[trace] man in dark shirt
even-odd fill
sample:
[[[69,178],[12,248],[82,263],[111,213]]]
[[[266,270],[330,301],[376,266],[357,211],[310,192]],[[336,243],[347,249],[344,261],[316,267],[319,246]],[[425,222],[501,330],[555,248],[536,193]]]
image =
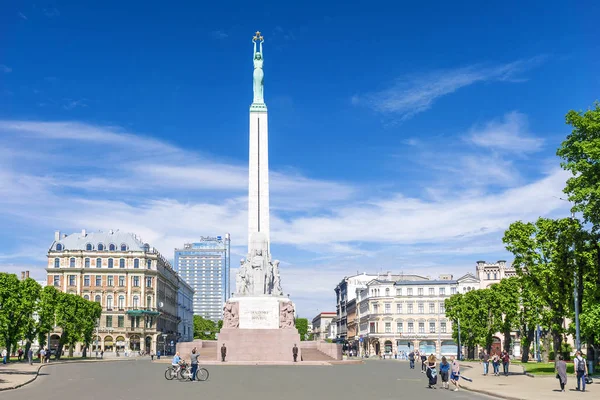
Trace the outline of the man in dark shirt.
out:
[[[221,352],[222,362],[225,362],[226,354],[227,354],[227,350],[225,345],[224,342],[221,348]]]
[[[292,348],[294,362],[297,362],[298,350],[298,348],[296,344],[294,344],[293,350]]]
[[[191,381],[195,381],[198,368],[198,359],[199,355],[197,352],[197,350],[195,346],[192,351],[190,359],[191,359],[191,375],[190,379]]]

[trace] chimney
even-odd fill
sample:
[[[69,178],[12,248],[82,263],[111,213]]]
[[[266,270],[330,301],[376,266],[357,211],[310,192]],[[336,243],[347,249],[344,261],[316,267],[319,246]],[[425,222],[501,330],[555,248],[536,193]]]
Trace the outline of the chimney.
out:
[[[81,233],[82,237],[86,237],[86,230],[84,229],[83,228]]]
[[[55,231],[55,235],[54,239],[55,241],[59,241],[61,237],[60,236],[60,231]]]
[[[25,271],[25,277],[26,279],[29,278],[29,271]]]
[[[22,281],[25,280],[25,272],[23,271],[21,271],[21,279]]]

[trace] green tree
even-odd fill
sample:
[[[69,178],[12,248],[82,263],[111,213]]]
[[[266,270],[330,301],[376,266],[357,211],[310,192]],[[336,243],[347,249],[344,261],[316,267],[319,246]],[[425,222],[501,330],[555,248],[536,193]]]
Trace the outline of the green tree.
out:
[[[519,291],[518,296],[520,305],[517,317],[517,322],[521,337],[521,361],[525,363],[528,362],[531,345],[533,342],[536,330],[541,321],[540,311],[544,305],[543,301],[538,297],[532,289],[529,280],[519,277]]]
[[[212,340],[216,340],[216,334],[218,331],[217,325],[212,320],[206,319],[198,315],[194,315],[193,319],[194,327],[194,339]]]
[[[40,285],[32,279],[28,278],[22,281],[14,274],[0,273],[0,334],[9,355],[17,341],[23,338],[28,328],[31,329],[33,314],[41,289]]]
[[[80,298],[82,311],[80,314],[79,325],[79,329],[81,329],[81,335],[84,346],[83,357],[87,357],[87,352],[92,341],[95,331],[97,321],[101,317],[102,309],[101,305],[98,303]]]
[[[61,328],[62,332],[59,343],[56,355],[57,360],[61,356],[62,350],[65,345],[69,347],[69,356],[73,357],[73,350],[76,343],[82,340],[82,334],[80,318],[79,314],[85,315],[83,304],[79,299],[84,300],[80,297],[73,294],[58,292],[56,308],[56,325]]]
[[[54,329],[56,318],[56,307],[59,293],[54,286],[45,286],[41,292],[40,299],[38,306],[38,322],[36,330],[38,341],[41,347],[45,347],[48,334]]]
[[[304,342],[307,338],[308,328],[308,319],[306,318],[296,318],[295,321],[295,325],[300,335],[300,340]]]
[[[558,354],[561,350],[564,332],[563,323],[565,317],[569,316],[569,306],[573,299],[573,273],[575,252],[573,246],[580,227],[576,221],[568,218],[556,220],[540,218],[534,223],[514,222],[505,233],[503,240],[508,251],[512,252],[515,257],[513,264],[518,274],[527,284],[534,296],[538,296],[542,302],[543,308],[539,310],[542,316],[542,322],[551,331],[554,351]]]
[[[519,311],[521,304],[519,296],[520,294],[520,279],[516,277],[511,277],[500,281],[499,283],[492,285],[490,289],[493,300],[493,306],[494,317],[499,326],[500,331],[504,337],[504,350],[510,351],[512,338],[510,334],[518,324]],[[489,349],[491,348],[491,343]]]

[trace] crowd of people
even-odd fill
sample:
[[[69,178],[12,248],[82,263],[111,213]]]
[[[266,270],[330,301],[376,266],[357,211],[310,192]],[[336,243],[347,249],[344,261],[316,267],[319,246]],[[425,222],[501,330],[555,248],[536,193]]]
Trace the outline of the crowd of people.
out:
[[[460,372],[460,362],[452,355],[449,360],[443,355],[439,364],[437,358],[434,354],[426,355],[417,350],[410,352],[407,356],[409,363],[409,369],[415,369],[415,361],[421,361],[421,372],[427,375],[428,381],[428,388],[436,389],[438,381],[438,374],[441,379],[442,388],[455,391],[458,391],[460,386],[459,381],[461,377]],[[452,384],[452,389],[450,389],[450,384]]]

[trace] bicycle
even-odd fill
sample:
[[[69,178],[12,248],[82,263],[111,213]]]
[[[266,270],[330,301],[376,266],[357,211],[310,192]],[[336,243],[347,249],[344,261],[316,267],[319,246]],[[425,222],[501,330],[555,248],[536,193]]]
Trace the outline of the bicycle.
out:
[[[166,369],[165,374],[165,378],[168,380],[172,380],[180,374],[181,368],[182,370],[181,365],[171,365]]]
[[[185,363],[180,370],[178,377],[180,381],[190,380],[192,376],[191,369],[191,365]],[[199,367],[196,372],[196,380],[202,381],[206,381],[209,377],[209,373],[207,369]]]

